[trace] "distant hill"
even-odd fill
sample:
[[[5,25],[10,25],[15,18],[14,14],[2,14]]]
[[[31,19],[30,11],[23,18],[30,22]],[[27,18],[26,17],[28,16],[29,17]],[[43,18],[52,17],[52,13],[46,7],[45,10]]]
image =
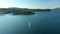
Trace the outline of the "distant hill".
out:
[[[60,6],[59,8],[55,8],[55,10],[60,10]]]
[[[10,7],[12,8],[0,8],[0,14],[7,14],[12,13],[19,14],[17,13],[23,14],[21,13],[25,14],[27,14],[25,13],[29,14],[33,12],[48,12],[52,10],[48,9],[34,9],[22,8]]]

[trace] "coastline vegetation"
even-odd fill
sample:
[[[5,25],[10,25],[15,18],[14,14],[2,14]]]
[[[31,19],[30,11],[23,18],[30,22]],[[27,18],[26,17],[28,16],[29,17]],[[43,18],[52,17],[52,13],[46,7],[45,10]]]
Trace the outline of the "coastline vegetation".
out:
[[[50,12],[52,10],[48,9],[33,9],[23,8],[19,8],[13,7],[11,8],[0,8],[0,14],[7,14],[11,13],[16,14],[23,14],[21,15],[26,14],[24,15],[29,14],[35,14],[35,12]]]
[[[35,14],[35,13],[31,11],[27,11],[23,10],[25,11],[17,11],[13,12],[13,15],[30,15]]]

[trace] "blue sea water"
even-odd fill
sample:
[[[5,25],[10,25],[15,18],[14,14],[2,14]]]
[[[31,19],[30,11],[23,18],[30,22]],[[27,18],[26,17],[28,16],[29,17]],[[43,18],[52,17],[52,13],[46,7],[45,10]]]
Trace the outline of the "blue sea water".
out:
[[[35,14],[33,15],[12,15],[8,14],[1,16],[0,17],[0,34],[60,34],[60,10],[53,10],[50,12],[35,12]],[[29,29],[29,26],[28,21],[29,23],[30,21],[31,27]]]

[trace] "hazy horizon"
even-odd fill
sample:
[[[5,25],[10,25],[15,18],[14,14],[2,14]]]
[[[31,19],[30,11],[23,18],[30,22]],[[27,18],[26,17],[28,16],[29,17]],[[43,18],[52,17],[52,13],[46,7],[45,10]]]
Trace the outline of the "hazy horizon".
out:
[[[60,0],[0,0],[0,8],[4,8],[13,7],[25,8],[36,9],[46,9],[47,8],[52,9],[58,7],[60,7],[59,2],[60,4]]]

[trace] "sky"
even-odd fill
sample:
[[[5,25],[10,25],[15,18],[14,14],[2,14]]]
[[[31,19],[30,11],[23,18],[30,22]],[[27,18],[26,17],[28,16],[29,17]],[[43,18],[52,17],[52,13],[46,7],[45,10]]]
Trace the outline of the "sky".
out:
[[[42,8],[43,9],[48,8],[52,9],[58,7],[60,7],[60,0],[0,0],[0,8],[4,8],[13,7],[26,8],[28,8],[37,9],[35,8],[40,9]]]

